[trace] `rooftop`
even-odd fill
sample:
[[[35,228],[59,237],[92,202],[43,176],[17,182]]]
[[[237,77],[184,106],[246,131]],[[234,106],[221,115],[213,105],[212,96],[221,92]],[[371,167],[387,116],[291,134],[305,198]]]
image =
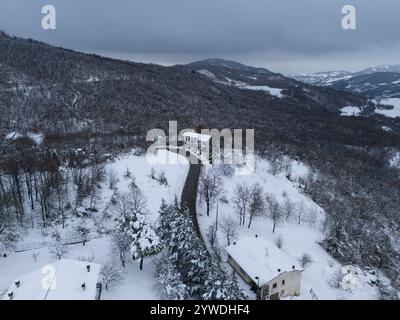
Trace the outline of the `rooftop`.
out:
[[[302,270],[297,260],[288,256],[274,244],[267,240],[266,238],[258,236],[251,237],[247,236],[242,238],[232,245],[226,248],[227,253],[232,257],[256,284],[264,285],[283,272],[287,271]],[[259,280],[255,278],[258,276]]]
[[[13,292],[13,300],[95,300],[97,292],[96,286],[99,278],[100,264],[64,259],[60,260],[24,275],[18,278],[9,288],[8,293]],[[82,289],[82,283],[85,283],[85,290]],[[6,294],[3,299],[8,300],[8,295]],[[90,266],[90,271],[89,273],[86,266]],[[19,286],[15,285],[19,280]]]
[[[206,142],[210,140],[211,139],[211,135],[205,134],[201,134],[194,132],[185,132],[184,134],[183,132],[183,137],[187,137],[194,138],[198,140]]]

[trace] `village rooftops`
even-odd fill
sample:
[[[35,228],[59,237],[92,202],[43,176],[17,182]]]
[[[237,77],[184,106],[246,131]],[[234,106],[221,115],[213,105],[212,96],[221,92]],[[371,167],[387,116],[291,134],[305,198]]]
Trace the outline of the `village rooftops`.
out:
[[[12,299],[17,300],[95,300],[97,293],[97,286],[100,270],[100,264],[65,259],[61,259],[40,269],[31,272],[21,276],[12,284],[3,299],[6,300],[10,299],[10,295],[12,295]]]
[[[226,248],[226,250],[230,257],[236,261],[236,262],[259,287],[267,283],[283,272],[302,271],[298,261],[288,256],[275,245],[263,237],[256,236],[252,237],[247,236],[242,238],[235,243]]]
[[[181,136],[191,138],[205,142],[209,141],[211,139],[211,135],[207,134],[201,134],[194,132],[186,132]]]

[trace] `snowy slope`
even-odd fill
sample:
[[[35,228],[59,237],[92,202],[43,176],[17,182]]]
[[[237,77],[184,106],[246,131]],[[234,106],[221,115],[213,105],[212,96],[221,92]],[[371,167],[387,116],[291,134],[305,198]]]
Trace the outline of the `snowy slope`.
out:
[[[69,251],[65,257],[69,259],[93,262],[103,265],[110,260],[118,261],[114,254],[110,237],[106,234],[97,234],[96,230],[103,229],[95,223],[100,222],[104,229],[113,228],[115,216],[103,221],[101,217],[114,192],[109,189],[110,171],[117,179],[116,187],[121,193],[129,191],[129,183],[133,180],[125,178],[125,174],[128,168],[137,185],[143,193],[147,201],[147,218],[153,225],[159,217],[158,212],[162,199],[173,200],[175,196],[180,197],[189,166],[185,159],[166,151],[159,151],[156,155],[150,155],[147,160],[145,155],[137,156],[135,152],[121,156],[106,165],[107,174],[96,199],[96,206],[100,210],[91,218],[85,218],[69,217],[65,230],[59,226],[52,228],[30,230],[21,241],[24,246],[41,241],[55,241],[51,237],[52,232],[57,230],[62,238],[67,237],[77,225],[85,225],[92,229],[91,239],[84,247],[82,244],[68,245]],[[123,283],[115,289],[109,291],[103,290],[102,299],[160,299],[156,287],[155,270],[152,257],[144,260],[144,268],[141,272],[137,263],[129,259],[126,269],[122,271]],[[22,275],[33,272],[44,265],[53,263],[55,258],[47,247],[11,254],[6,258],[0,257],[0,296],[5,293],[10,284]],[[161,186],[158,181],[153,180],[149,175],[152,167],[157,175],[163,171],[168,181],[168,186]],[[172,160],[177,160],[175,164],[153,164],[160,161],[169,155]]]
[[[267,239],[273,244],[280,236],[283,240],[282,251],[290,257],[297,260],[305,253],[311,256],[313,263],[305,268],[302,279],[301,295],[293,299],[312,299],[311,289],[319,299],[377,299],[377,291],[375,287],[371,286],[368,282],[372,275],[360,270],[356,280],[356,287],[352,292],[341,289],[332,288],[329,284],[335,274],[342,266],[324,251],[318,243],[324,238],[323,229],[324,229],[325,213],[320,207],[298,189],[297,177],[307,175],[308,168],[297,162],[292,163],[292,174],[294,182],[289,181],[284,174],[272,175],[268,172],[269,165],[267,161],[260,159],[256,159],[256,172],[250,176],[241,176],[223,177],[225,191],[224,196],[229,203],[220,202],[218,206],[219,212],[218,222],[229,216],[238,218],[231,203],[236,183],[245,183],[249,186],[255,183],[260,183],[266,193],[274,195],[281,204],[287,197],[296,204],[297,209],[303,208],[303,213],[300,224],[296,221],[297,213],[287,222],[280,222],[274,235],[272,232],[273,226],[272,220],[268,216],[256,218],[250,229],[246,225],[239,228],[238,239],[249,236],[253,238],[256,234]],[[205,205],[199,203],[198,207],[200,224],[203,235],[206,239],[211,226],[216,226],[216,206],[212,208],[209,218],[205,213]],[[222,253],[227,246],[227,240],[219,227],[217,233],[218,244]],[[227,269],[231,270],[228,264]]]

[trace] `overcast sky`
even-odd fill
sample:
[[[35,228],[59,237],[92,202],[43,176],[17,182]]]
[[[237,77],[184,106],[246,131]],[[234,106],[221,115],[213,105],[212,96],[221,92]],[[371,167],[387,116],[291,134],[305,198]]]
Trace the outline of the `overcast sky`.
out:
[[[158,63],[166,65],[185,63],[204,58],[218,57],[231,59],[248,64],[267,68],[277,72],[288,73],[310,72],[332,70],[357,70],[369,66],[400,63],[400,0],[203,0],[0,0],[0,28],[11,34],[37,39],[52,44],[77,50],[137,61]],[[57,11],[57,30],[46,31],[41,28],[41,7],[47,4],[53,4]],[[343,30],[341,26],[341,8],[347,4],[354,5],[357,10],[357,30]]]

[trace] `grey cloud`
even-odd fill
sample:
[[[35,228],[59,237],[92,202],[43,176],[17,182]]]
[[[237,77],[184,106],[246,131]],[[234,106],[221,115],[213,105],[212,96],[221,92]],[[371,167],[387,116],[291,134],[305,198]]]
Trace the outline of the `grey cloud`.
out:
[[[400,44],[400,32],[398,16],[400,9],[400,2],[396,0],[369,1],[365,0],[172,0],[83,0],[0,0],[0,28],[10,33],[40,40],[65,47],[93,52],[104,52],[110,55],[143,56],[148,54],[155,58],[169,56],[185,56],[185,60],[199,56],[223,56],[240,57],[245,60],[252,56],[265,54],[269,61],[259,62],[266,64],[280,62],[281,57],[298,56],[306,61],[319,60],[325,55],[337,55],[338,61],[368,51],[375,52],[376,60],[385,60]],[[352,4],[357,8],[358,29],[354,31],[344,31],[341,27],[341,7],[346,4]],[[57,10],[57,31],[42,31],[41,26],[41,7],[45,4],[53,4]],[[378,48],[380,53],[376,54]]]

